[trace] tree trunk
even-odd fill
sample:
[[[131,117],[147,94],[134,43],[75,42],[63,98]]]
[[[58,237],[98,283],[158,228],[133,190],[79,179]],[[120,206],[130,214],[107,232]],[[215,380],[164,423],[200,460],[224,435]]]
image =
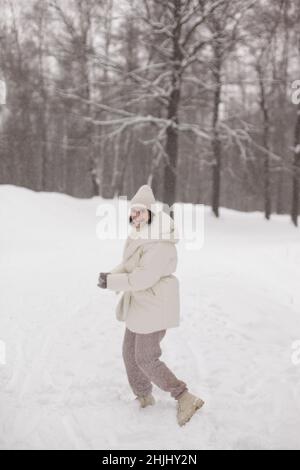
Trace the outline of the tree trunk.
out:
[[[181,82],[181,72],[182,52],[180,47],[181,25],[181,0],[174,0],[174,22],[175,26],[173,32],[173,58],[172,89],[168,105],[167,114],[167,118],[178,124],[178,112],[180,100]],[[178,130],[171,125],[166,129],[166,145],[165,149],[169,160],[165,163],[164,172],[164,203],[171,207],[175,203],[176,195],[177,170],[178,154]]]
[[[215,88],[214,98],[213,115],[212,127],[213,137],[212,145],[213,159],[214,159],[212,167],[212,210],[216,217],[219,217],[220,192],[221,182],[221,145],[219,133],[219,114],[221,98],[221,62],[217,57],[216,62],[216,66],[214,74]]]
[[[294,151],[293,174],[293,180],[292,203],[292,207],[291,214],[292,220],[295,226],[298,226],[299,206],[299,185],[300,163],[300,103],[298,106],[296,125],[295,130],[295,142]]]
[[[170,126],[169,126],[166,133],[166,152],[168,156],[169,161],[165,163],[164,174],[164,203],[169,205],[170,207],[174,204],[176,196],[176,184],[177,176],[176,172],[177,168],[178,152],[178,134],[177,130]]]
[[[270,158],[269,154],[270,146],[270,130],[270,126],[269,111],[267,105],[265,93],[264,82],[264,78],[260,67],[258,67],[258,71],[260,88],[260,105],[263,117],[263,146],[265,150],[264,155],[264,198],[265,218],[269,221],[271,214],[271,201],[270,178]]]

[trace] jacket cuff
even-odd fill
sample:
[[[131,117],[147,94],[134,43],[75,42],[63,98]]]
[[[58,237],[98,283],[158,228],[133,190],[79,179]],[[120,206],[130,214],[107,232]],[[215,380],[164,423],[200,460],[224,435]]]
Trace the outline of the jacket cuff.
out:
[[[128,274],[126,273],[117,273],[115,274],[108,274],[107,277],[107,288],[116,291],[122,291],[131,290],[131,289],[128,282]]]

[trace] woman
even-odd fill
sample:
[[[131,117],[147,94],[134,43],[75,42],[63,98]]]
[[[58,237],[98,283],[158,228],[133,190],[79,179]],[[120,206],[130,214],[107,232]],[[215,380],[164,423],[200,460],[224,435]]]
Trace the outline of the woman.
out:
[[[175,245],[178,241],[177,233],[173,220],[166,212],[155,210],[156,202],[151,187],[144,184],[137,192],[130,203],[131,210],[129,222],[133,225],[125,244],[122,263],[108,273],[99,273],[99,287],[110,289],[117,292],[124,292],[118,303],[116,313],[118,319],[126,323],[122,352],[129,383],[142,407],[153,405],[155,401],[152,392],[152,382],[163,390],[169,392],[177,402],[177,418],[179,426],[185,424],[204,403],[201,399],[190,393],[185,382],[177,378],[160,358],[161,354],[160,342],[165,335],[168,328],[179,326],[179,283],[174,274],[177,264],[177,250]]]

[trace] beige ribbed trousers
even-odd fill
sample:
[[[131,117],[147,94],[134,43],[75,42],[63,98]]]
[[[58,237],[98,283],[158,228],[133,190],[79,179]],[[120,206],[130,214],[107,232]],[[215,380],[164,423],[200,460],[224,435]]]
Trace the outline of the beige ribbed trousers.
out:
[[[160,358],[162,351],[161,352],[160,342],[166,333],[166,329],[146,334],[136,333],[125,327],[125,331],[122,348],[123,358],[129,383],[133,392],[137,396],[145,396],[152,391],[152,382],[161,389],[170,393],[173,398],[177,399],[187,389],[187,384],[183,381],[178,379]]]

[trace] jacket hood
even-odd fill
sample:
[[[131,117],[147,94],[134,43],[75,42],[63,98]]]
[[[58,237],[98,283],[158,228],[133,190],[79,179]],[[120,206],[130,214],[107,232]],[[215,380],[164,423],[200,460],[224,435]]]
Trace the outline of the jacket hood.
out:
[[[133,197],[130,202],[130,207],[139,207],[146,208],[154,213],[156,213],[156,202],[152,189],[149,185],[142,185]]]

